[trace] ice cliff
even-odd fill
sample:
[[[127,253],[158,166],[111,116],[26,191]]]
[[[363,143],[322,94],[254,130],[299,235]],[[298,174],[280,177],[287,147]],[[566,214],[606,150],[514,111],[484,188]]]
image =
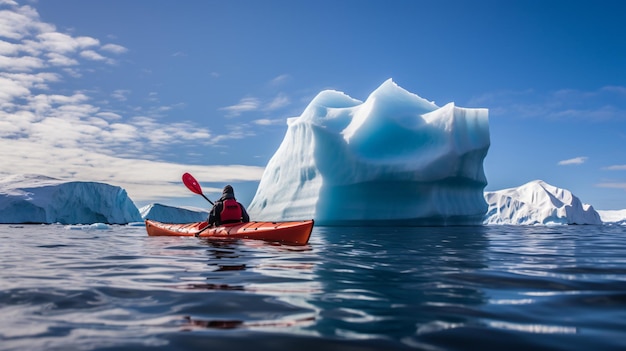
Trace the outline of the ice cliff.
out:
[[[603,223],[608,224],[622,225],[626,226],[626,209],[621,210],[599,210],[597,211],[601,218]]]
[[[127,194],[125,190],[119,187],[97,182],[64,181],[48,177],[36,175],[15,175],[0,178],[0,223],[50,223],[73,224],[105,223],[114,224],[124,224],[142,220],[138,210]]]
[[[206,220],[208,216],[208,211],[197,209],[190,209],[170,206],[155,203],[143,207],[139,210],[142,218],[154,220],[165,223],[183,223],[198,222]]]

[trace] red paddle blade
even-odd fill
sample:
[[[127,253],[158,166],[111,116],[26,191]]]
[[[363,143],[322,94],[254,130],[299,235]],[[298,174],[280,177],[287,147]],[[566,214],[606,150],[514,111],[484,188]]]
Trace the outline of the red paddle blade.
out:
[[[182,177],[182,180],[186,187],[191,191],[197,194],[202,195],[203,195],[202,190],[200,185],[192,175],[188,173],[184,173]]]

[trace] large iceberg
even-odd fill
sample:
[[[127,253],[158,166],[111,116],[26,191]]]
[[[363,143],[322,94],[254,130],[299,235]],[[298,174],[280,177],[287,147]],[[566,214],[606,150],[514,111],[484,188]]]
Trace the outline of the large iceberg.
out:
[[[207,219],[209,212],[205,210],[193,208],[184,208],[166,205],[157,203],[153,203],[145,206],[139,209],[141,216],[144,220],[147,219],[155,220],[160,222],[169,223],[186,223],[203,221]]]
[[[318,94],[299,117],[290,118],[284,140],[267,165],[256,193],[248,209],[251,217],[260,220],[294,220],[313,217],[319,225],[379,224],[384,225],[480,225],[488,208],[482,192],[487,183],[482,164],[490,145],[488,110],[461,108],[451,103],[441,107],[403,89],[389,79],[378,88],[363,102],[337,91],[327,90]]]
[[[93,182],[65,181],[38,175],[14,175],[0,179],[0,223],[10,224],[17,223],[41,223],[86,224],[97,223],[120,224],[141,221],[141,217],[137,208],[123,188],[103,183]]]
[[[569,191],[551,185],[541,180],[534,180],[519,187],[490,192],[485,192],[485,198],[490,207],[485,217],[484,224],[534,225],[539,224],[547,225],[554,224],[602,224],[601,218],[591,205],[584,204]]]

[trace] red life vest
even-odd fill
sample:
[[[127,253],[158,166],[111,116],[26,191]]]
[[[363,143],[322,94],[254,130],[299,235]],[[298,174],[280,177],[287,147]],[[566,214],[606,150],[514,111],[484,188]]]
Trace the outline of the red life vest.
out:
[[[220,223],[224,224],[225,223],[232,223],[241,222],[242,218],[242,211],[240,206],[238,202],[234,199],[227,199],[223,201],[223,207],[220,213]]]

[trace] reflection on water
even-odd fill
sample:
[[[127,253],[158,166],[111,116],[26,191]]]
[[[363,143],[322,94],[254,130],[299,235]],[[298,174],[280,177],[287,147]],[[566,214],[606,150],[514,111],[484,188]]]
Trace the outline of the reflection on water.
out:
[[[193,319],[187,316],[185,319],[189,323],[184,327],[197,327],[215,329],[253,328],[274,328],[291,327],[299,325],[311,325],[315,320],[314,316],[305,317],[300,319],[296,319],[277,321],[278,320],[270,321],[265,321],[247,322],[240,320],[207,320]]]
[[[143,228],[113,226],[104,230],[67,230],[60,226],[0,226],[0,350],[126,349],[130,350],[160,348],[187,350],[204,348],[272,350],[279,349],[340,349],[363,350],[416,349],[439,350],[488,349],[614,350],[626,348],[626,228],[604,227],[494,227],[351,228],[315,227],[309,245],[297,247],[245,240],[223,240],[170,237],[148,237]]]
[[[319,247],[320,254],[326,259],[317,272],[324,283],[324,292],[314,297],[312,303],[318,307],[322,317],[315,328],[328,336],[349,336],[353,338],[390,337],[400,338],[413,335],[425,325],[460,325],[476,315],[471,309],[485,302],[484,293],[478,288],[458,283],[454,276],[486,267],[486,253],[488,242],[483,227],[467,228],[453,227],[449,228],[434,227],[430,228],[394,228],[382,232],[376,228],[319,228],[317,234],[328,243]]]

